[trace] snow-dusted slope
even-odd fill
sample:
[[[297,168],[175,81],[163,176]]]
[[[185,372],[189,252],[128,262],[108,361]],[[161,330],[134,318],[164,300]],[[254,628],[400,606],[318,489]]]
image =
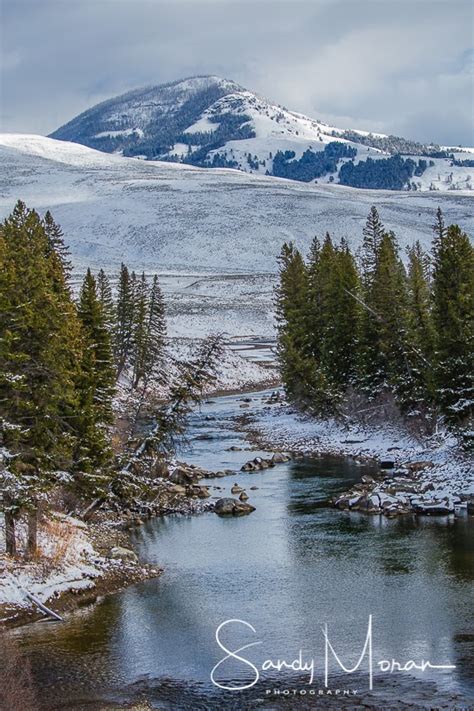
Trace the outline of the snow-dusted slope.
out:
[[[225,272],[275,272],[277,255],[283,241],[292,239],[306,252],[314,235],[331,231],[336,239],[345,236],[354,247],[359,243],[365,218],[372,204],[376,204],[387,227],[395,230],[403,246],[418,238],[428,245],[436,207],[442,205],[448,221],[455,221],[472,233],[474,223],[469,196],[456,193],[418,193],[357,190],[336,185],[316,185],[246,174],[238,171],[222,169],[212,171],[179,164],[144,161],[101,153],[79,145],[37,136],[4,133],[0,138],[1,191],[0,204],[1,216],[5,216],[19,197],[41,211],[49,208],[62,225],[76,263],[109,266],[126,259],[131,265],[150,269]]]
[[[310,182],[342,182],[352,185],[446,191],[471,191],[474,185],[474,168],[458,162],[472,159],[469,149],[441,151],[439,146],[418,144],[405,139],[360,131],[337,128],[274,104],[231,81],[214,76],[198,76],[167,84],[134,90],[93,107],[54,132],[51,137],[79,143],[107,152],[156,160],[160,159],[213,167],[234,167],[249,173],[283,175]],[[396,154],[414,161],[418,166],[411,176],[392,185],[384,175],[364,182],[340,176],[340,170],[346,161],[353,160],[355,165],[368,159],[383,160]],[[307,150],[317,154],[334,142],[342,143],[352,151],[351,155],[340,158],[336,164],[322,171],[298,171],[298,175],[286,173],[275,167],[274,159],[278,152],[292,152],[288,160],[298,161]],[[398,168],[391,166],[390,172],[398,173]]]

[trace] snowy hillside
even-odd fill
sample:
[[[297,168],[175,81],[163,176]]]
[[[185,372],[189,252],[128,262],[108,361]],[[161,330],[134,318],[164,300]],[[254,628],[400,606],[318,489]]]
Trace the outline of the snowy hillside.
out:
[[[337,182],[354,187],[442,191],[473,190],[474,164],[469,149],[442,149],[438,146],[420,144],[397,137],[337,128],[274,104],[228,80],[213,76],[200,76],[164,85],[134,90],[93,107],[54,132],[52,138],[80,143],[102,151],[155,160],[182,162],[203,167],[232,167],[246,172],[290,178],[305,182]]]
[[[444,208],[447,221],[455,221],[472,233],[473,223],[470,196],[452,192],[445,194],[358,190],[337,185],[308,184],[222,169],[212,171],[185,165],[162,162],[149,162],[102,153],[79,145],[31,135],[1,134],[0,140],[1,190],[0,207],[2,217],[9,212],[19,197],[40,211],[50,208],[64,229],[76,263],[118,264],[124,259],[136,267],[218,272],[276,272],[276,256],[283,241],[292,239],[306,252],[314,235],[331,231],[335,238],[346,237],[353,247],[358,244],[370,205],[376,204],[387,228],[395,229],[403,246],[418,238],[428,245],[432,235],[430,228],[438,204]]]

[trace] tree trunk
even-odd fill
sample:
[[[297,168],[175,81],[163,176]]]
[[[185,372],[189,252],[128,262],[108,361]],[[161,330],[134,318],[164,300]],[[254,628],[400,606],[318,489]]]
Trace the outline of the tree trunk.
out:
[[[38,510],[35,508],[29,512],[28,517],[27,551],[26,549],[27,558],[31,558],[35,556],[37,552],[37,534],[38,514]]]
[[[4,513],[5,528],[6,550],[7,555],[14,557],[17,555],[16,543],[15,530],[15,518],[12,512],[6,509]]]

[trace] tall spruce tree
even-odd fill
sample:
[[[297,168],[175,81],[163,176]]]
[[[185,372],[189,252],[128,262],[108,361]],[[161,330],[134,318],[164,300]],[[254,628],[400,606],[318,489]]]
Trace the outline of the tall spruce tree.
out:
[[[278,344],[278,353],[283,380],[288,397],[319,414],[326,415],[333,411],[334,393],[314,355],[309,337],[308,314],[308,279],[306,266],[299,251],[290,243],[283,246],[279,259],[280,277],[277,289],[276,310],[279,337]]]
[[[66,276],[71,275],[72,267],[69,250],[65,244],[64,237],[61,227],[55,222],[49,210],[47,211],[43,219],[43,226],[48,239],[50,250],[61,263],[62,270]]]
[[[333,325],[327,332],[326,356],[328,372],[335,385],[343,390],[355,384],[357,375],[357,352],[359,345],[359,326],[361,315],[361,307],[358,299],[360,295],[360,279],[355,261],[345,240],[341,240],[339,247],[334,252],[334,271],[332,280],[330,302],[331,317]]]
[[[115,358],[117,373],[118,378],[128,363],[132,352],[134,322],[135,314],[135,292],[134,281],[131,276],[127,267],[123,263],[121,267],[118,286],[116,315],[117,313],[114,337],[115,353]]]
[[[132,342],[133,340],[131,359],[133,368],[132,379],[133,388],[137,388],[145,373],[147,360],[149,343],[148,334],[148,318],[150,306],[150,290],[144,273],[142,273],[141,278],[137,281],[135,297],[135,301],[133,331]]]
[[[369,397],[374,397],[392,389],[398,397],[401,403],[405,403],[413,386],[411,380],[408,339],[408,301],[406,273],[403,264],[399,258],[396,239],[394,233],[384,233],[378,248],[377,262],[364,293],[364,307],[361,332],[361,381],[364,390]]]
[[[145,387],[152,382],[163,382],[167,375],[163,370],[166,335],[166,330],[165,305],[162,291],[160,287],[157,275],[154,275],[150,292],[148,316],[146,327],[146,345],[142,379]]]
[[[465,432],[472,432],[474,403],[474,249],[467,235],[456,225],[452,225],[436,237],[434,250],[433,295],[433,318],[436,334],[435,338],[436,360],[435,376],[437,388],[437,396],[443,413],[449,423],[464,428]]]
[[[97,284],[97,294],[103,311],[105,323],[112,339],[115,332],[117,316],[115,304],[113,298],[112,291],[109,279],[103,269],[99,269],[96,280]]]
[[[376,269],[378,261],[378,256],[385,230],[375,206],[372,206],[363,230],[363,239],[361,249],[361,266],[364,284],[368,288],[370,285]]]
[[[410,348],[409,355],[413,380],[413,399],[418,402],[420,408],[431,406],[434,400],[434,383],[433,379],[434,361],[434,329],[431,311],[430,272],[430,258],[423,250],[419,241],[416,241],[414,245],[408,248],[408,277],[407,281],[408,295],[408,336]]]
[[[110,440],[106,426],[113,422],[112,405],[115,380],[115,369],[113,363],[110,337],[103,308],[98,296],[96,281],[88,268],[81,290],[78,312],[82,325],[85,342],[84,356],[82,360],[79,385],[81,404],[79,467],[86,472],[91,472],[110,463]]]
[[[23,202],[18,202],[11,216],[5,220],[0,231],[0,387],[0,412],[1,434],[4,445],[14,453],[5,488],[4,505],[8,507],[9,525],[21,509],[29,510],[28,552],[35,553],[38,505],[54,481],[56,471],[70,467],[75,446],[74,425],[78,403],[76,387],[77,370],[82,354],[82,341],[75,307],[71,299],[60,255],[36,212],[27,209]]]

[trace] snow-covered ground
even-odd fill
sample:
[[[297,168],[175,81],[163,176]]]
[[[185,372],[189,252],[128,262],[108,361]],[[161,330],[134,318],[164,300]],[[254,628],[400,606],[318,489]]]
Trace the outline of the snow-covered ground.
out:
[[[108,565],[116,565],[115,561],[109,561],[99,555],[94,549],[87,534],[87,526],[78,520],[57,514],[51,519],[45,520],[39,530],[38,537],[38,544],[41,555],[39,560],[19,564],[11,559],[3,558],[4,569],[0,578],[0,603],[8,603],[22,607],[30,607],[32,602],[26,597],[26,591],[34,595],[42,602],[46,602],[51,598],[67,590],[83,590],[94,586],[94,579],[103,575]],[[26,532],[21,524],[17,524],[17,537],[20,541],[25,538]],[[4,547],[3,520],[2,521],[0,540],[0,548]]]
[[[379,496],[381,501],[393,497],[394,508],[403,506],[409,509],[424,508],[438,504],[452,511],[474,494],[474,468],[471,460],[460,452],[459,444],[454,437],[444,430],[429,438],[417,439],[401,426],[389,424],[367,425],[351,422],[343,423],[332,420],[317,420],[302,416],[282,401],[258,410],[250,427],[258,432],[262,441],[280,449],[306,453],[347,455],[359,459],[373,459],[393,462],[393,477],[390,469],[386,470],[388,479],[372,483],[368,488],[370,494]],[[419,466],[413,463],[425,463]]]
[[[123,260],[137,268],[190,272],[233,273],[276,273],[276,258],[285,240],[292,240],[306,253],[315,234],[323,235],[329,230],[335,238],[346,237],[353,248],[360,243],[365,220],[372,204],[376,205],[387,228],[395,230],[403,247],[418,238],[427,246],[432,236],[431,227],[438,204],[445,210],[447,222],[458,222],[471,233],[474,224],[469,193],[416,193],[360,190],[337,185],[312,185],[224,169],[209,170],[169,163],[149,162],[101,153],[79,145],[36,136],[3,133],[0,137],[0,216],[6,216],[19,198],[41,211],[51,209],[55,218],[62,225],[76,265],[115,267]]]
[[[160,273],[167,300],[170,334],[178,336],[201,336],[218,331],[233,337],[270,336],[273,331],[272,301],[278,257],[283,241],[292,240],[306,254],[314,235],[323,236],[328,229],[335,239],[346,237],[354,249],[360,244],[364,223],[372,203],[378,208],[386,227],[397,232],[402,248],[419,238],[426,247],[431,243],[435,211],[440,204],[448,222],[458,222],[466,231],[473,233],[472,196],[460,192],[418,193],[359,190],[336,185],[311,185],[223,169],[209,170],[169,163],[149,162],[102,153],[76,144],[31,135],[5,134],[0,135],[0,218],[9,214],[18,198],[42,212],[49,208],[62,227],[79,277],[86,266],[116,272],[122,260],[132,268]]]

